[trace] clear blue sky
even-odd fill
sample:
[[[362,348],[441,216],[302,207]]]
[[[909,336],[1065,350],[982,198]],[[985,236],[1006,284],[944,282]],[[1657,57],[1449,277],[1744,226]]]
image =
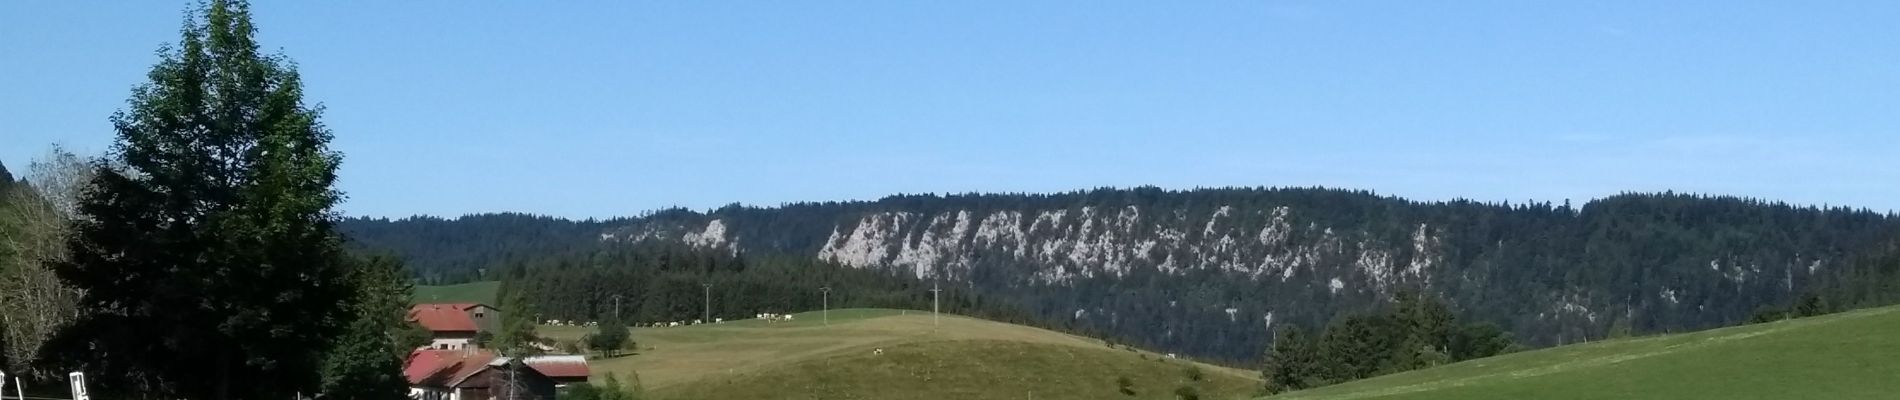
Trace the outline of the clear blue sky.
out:
[[[514,210],[574,217],[629,215],[661,207],[873,198],[897,192],[1056,191],[1103,186],[1339,185],[1422,199],[1583,200],[1622,192],[1670,189],[1890,210],[1900,203],[1900,1],[1531,2],[1287,1],[1117,2],[1094,1],[586,2],[377,2],[275,2],[254,6],[263,44],[295,58],[346,159],[341,180],[348,215],[397,216]],[[52,142],[100,152],[111,142],[110,116],[143,78],[160,44],[176,40],[184,2],[25,1],[0,5],[0,160],[17,170]]]

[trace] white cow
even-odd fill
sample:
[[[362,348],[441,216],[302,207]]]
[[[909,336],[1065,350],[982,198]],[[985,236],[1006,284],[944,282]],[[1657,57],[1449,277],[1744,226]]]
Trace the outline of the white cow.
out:
[[[723,322],[723,318],[714,318],[714,323],[721,323]]]
[[[676,321],[677,322],[672,322],[667,325],[670,327],[677,327],[681,325],[681,323]]]

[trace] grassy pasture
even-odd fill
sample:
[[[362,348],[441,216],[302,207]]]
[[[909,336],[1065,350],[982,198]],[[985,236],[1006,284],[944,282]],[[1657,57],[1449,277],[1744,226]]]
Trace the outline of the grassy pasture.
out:
[[[1499,356],[1269,397],[1273,400],[1417,399],[1547,399],[1558,400],[1609,399],[1867,399],[1900,397],[1900,308],[1888,307],[1809,318],[1688,333],[1603,341]]]
[[[792,322],[739,321],[683,327],[633,329],[640,350],[634,355],[592,361],[597,380],[610,372],[624,381],[635,372],[650,394],[658,398],[925,399],[1016,398],[1059,399],[1097,399],[1104,398],[1171,399],[1176,386],[1193,386],[1209,399],[1243,398],[1255,393],[1258,383],[1256,372],[1163,358],[1150,352],[1110,348],[1099,340],[1028,327],[945,314],[936,325],[928,312],[873,309],[832,310],[828,326],[817,312],[797,314]],[[592,329],[582,327],[543,326],[540,334],[560,340],[577,340]],[[1115,379],[1126,375],[1136,384],[1134,397],[1117,392]],[[1189,380],[1185,371],[1191,365],[1204,372],[1202,381]]]

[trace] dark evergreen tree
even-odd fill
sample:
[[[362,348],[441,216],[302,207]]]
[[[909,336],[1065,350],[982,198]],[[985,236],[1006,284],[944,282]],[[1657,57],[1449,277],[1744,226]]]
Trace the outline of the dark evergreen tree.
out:
[[[1303,329],[1296,326],[1281,329],[1264,357],[1263,378],[1265,389],[1270,393],[1280,393],[1324,384],[1318,373],[1318,362],[1315,346]]]
[[[4,162],[0,162],[0,192],[4,192],[10,185],[14,184],[14,177],[5,166]]]
[[[69,261],[55,268],[65,282],[84,291],[80,319],[52,340],[57,355],[46,360],[68,370],[84,370],[102,397],[241,399],[285,398],[319,389],[321,355],[350,319],[349,301],[355,291],[347,278],[340,244],[332,230],[334,205],[341,196],[333,187],[339,155],[326,148],[331,136],[318,122],[318,110],[302,101],[302,83],[287,58],[260,53],[247,5],[240,1],[213,0],[184,25],[180,42],[165,49],[148,82],[135,90],[128,109],[113,115],[117,138],[82,201]]]
[[[1794,307],[1794,317],[1807,317],[1821,315],[1832,312],[1831,308],[1820,295],[1810,293],[1802,296]]]

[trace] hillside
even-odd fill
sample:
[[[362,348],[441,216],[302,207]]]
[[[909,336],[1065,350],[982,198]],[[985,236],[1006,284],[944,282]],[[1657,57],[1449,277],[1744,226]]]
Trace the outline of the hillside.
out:
[[[412,301],[418,303],[481,303],[491,305],[497,305],[500,282],[489,281],[447,285],[416,285],[413,290]]]
[[[1900,307],[1886,307],[1808,318],[1682,334],[1594,342],[1500,356],[1268,397],[1272,400],[1316,400],[1379,399],[1402,400],[1467,399],[1841,399],[1890,398],[1900,390],[1900,362],[1900,335]]]
[[[1257,360],[1274,326],[1318,327],[1337,316],[1373,310],[1399,291],[1422,288],[1449,300],[1461,316],[1502,326],[1528,345],[1545,346],[1603,337],[1617,325],[1639,332],[1689,331],[1737,324],[1765,306],[1784,305],[1805,294],[1827,292],[1831,304],[1882,304],[1894,300],[1892,292],[1867,288],[1896,280],[1894,241],[1900,219],[1863,210],[1795,206],[1758,200],[1665,193],[1616,195],[1578,205],[1541,203],[1421,202],[1358,191],[1312,188],[1238,188],[1177,191],[1138,187],[1045,194],[900,195],[867,202],[796,203],[777,207],[730,206],[702,213],[675,209],[627,219],[574,221],[509,214],[471,216],[458,219],[350,220],[342,224],[361,248],[384,249],[405,256],[423,276],[451,280],[521,265],[597,266],[597,255],[637,243],[665,242],[728,255],[796,257],[927,280],[952,281],[989,300],[1021,308],[1041,325],[1104,335],[1166,351],[1237,361]]]
[[[1090,399],[1112,398],[1173,399],[1171,392],[1181,385],[1193,386],[1209,399],[1239,398],[1258,391],[1257,372],[1201,364],[1150,353],[1108,347],[1103,341],[1022,326],[944,314],[937,326],[928,312],[874,309],[849,309],[831,311],[829,326],[819,312],[798,313],[792,322],[739,321],[697,326],[634,329],[633,336],[642,350],[636,355],[594,361],[596,381],[610,373],[626,381],[634,372],[653,396],[669,399],[729,398],[793,398],[862,399],[901,398],[950,399],[989,398]],[[543,326],[541,334],[563,340],[576,340],[589,331],[581,327]],[[1115,379],[1126,375],[1136,384],[1134,398],[1117,393]],[[1190,381],[1185,371],[1190,365],[1202,370],[1204,381]]]

